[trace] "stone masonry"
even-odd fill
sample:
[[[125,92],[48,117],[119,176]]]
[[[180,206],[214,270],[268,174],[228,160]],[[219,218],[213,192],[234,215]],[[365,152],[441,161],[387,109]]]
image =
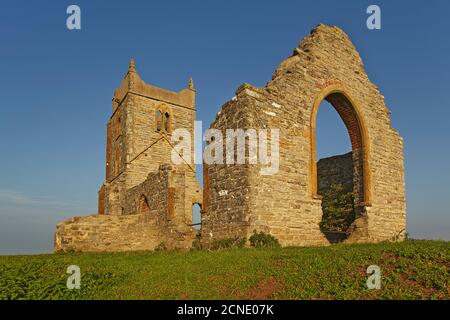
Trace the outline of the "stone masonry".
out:
[[[404,182],[403,141],[397,131],[390,126],[390,114],[378,89],[369,79],[364,69],[362,60],[347,35],[340,28],[319,25],[294,49],[293,54],[281,63],[266,86],[261,88],[246,84],[239,87],[234,98],[223,105],[211,127],[220,130],[225,134],[225,129],[277,128],[281,131],[279,147],[280,161],[278,173],[271,175],[260,175],[260,165],[237,165],[217,164],[204,166],[204,215],[202,219],[202,237],[205,244],[219,238],[248,237],[256,230],[272,234],[284,245],[308,246],[329,244],[319,228],[322,215],[321,197],[318,191],[315,133],[317,109],[324,98],[336,109],[347,128],[352,146],[356,219],[351,227],[351,233],[345,242],[376,242],[386,240],[402,240],[405,235],[406,212]]]
[[[352,151],[343,155],[338,155],[330,157],[320,159],[317,163],[317,175],[318,187],[317,185],[318,194],[322,195],[330,189],[332,185],[342,185],[345,191],[350,192],[354,192],[354,176]]]
[[[115,91],[112,103],[112,115],[107,124],[106,163],[106,180],[99,192],[98,215],[86,217],[76,217],[58,224],[55,236],[55,250],[60,251],[74,250],[94,251],[149,250],[161,245],[170,248],[189,248],[197,232],[192,227],[192,205],[197,204],[202,205],[202,192],[195,177],[195,165],[187,161],[180,165],[173,165],[171,159],[173,147],[170,138],[173,131],[178,128],[188,129],[193,138],[195,115],[195,90],[191,79],[187,88],[178,93],[154,87],[143,82],[136,71],[133,59],[121,86]]]
[[[120,87],[115,90],[112,102],[112,114],[107,125],[106,162],[106,180],[99,191],[98,215],[73,218],[58,224],[55,236],[55,250],[108,251],[135,250],[151,250],[161,245],[171,248],[190,248],[197,232],[192,227],[192,204],[199,204],[202,208],[201,240],[206,247],[214,240],[250,236],[255,231],[263,231],[277,237],[282,245],[310,246],[330,244],[318,226],[322,217],[321,190],[334,179],[345,182],[349,189],[353,190],[356,218],[349,230],[348,243],[361,242],[397,241],[405,238],[406,213],[404,175],[403,140],[397,131],[391,127],[390,114],[378,89],[368,78],[360,56],[347,35],[340,28],[318,25],[294,50],[292,54],[280,64],[264,88],[245,84],[238,88],[235,97],[223,105],[211,127],[225,133],[226,129],[279,129],[279,171],[270,175],[261,175],[261,164],[250,164],[248,153],[245,164],[203,164],[204,188],[203,192],[195,178],[195,165],[189,161],[175,166],[171,160],[172,149],[171,134],[177,128],[187,129],[193,137],[195,116],[195,90],[191,79],[187,88],[179,92],[169,91],[146,84],[140,78],[132,61]],[[352,148],[352,153],[316,162],[316,116],[319,104],[326,99],[336,110],[347,128]]]

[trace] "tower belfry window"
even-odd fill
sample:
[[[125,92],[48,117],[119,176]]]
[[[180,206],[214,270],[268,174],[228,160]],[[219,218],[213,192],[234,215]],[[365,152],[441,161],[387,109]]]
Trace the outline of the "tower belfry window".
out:
[[[166,106],[157,109],[155,115],[156,126],[156,130],[159,132],[168,133],[171,131],[172,127],[172,122],[171,124],[172,118],[171,113]]]
[[[156,127],[157,131],[161,131],[163,126],[162,123],[163,122],[162,115],[161,111],[157,110],[156,113]]]
[[[167,132],[171,131],[170,130],[170,114],[167,112],[165,112],[164,117],[164,130]]]

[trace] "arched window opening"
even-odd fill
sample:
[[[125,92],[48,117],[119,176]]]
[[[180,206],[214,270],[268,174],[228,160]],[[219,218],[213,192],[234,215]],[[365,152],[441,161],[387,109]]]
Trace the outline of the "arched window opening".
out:
[[[319,225],[326,238],[332,243],[338,243],[348,238],[351,233],[353,223],[360,213],[360,209],[364,200],[363,142],[359,121],[354,108],[349,100],[342,93],[333,93],[326,97],[321,103],[317,111],[315,127],[315,153],[317,161],[316,166],[316,191],[322,200],[322,219]]]
[[[163,123],[162,115],[161,111],[157,110],[156,113],[156,127],[157,131],[161,131],[163,127],[162,121]]]
[[[192,205],[192,227],[197,230],[199,230],[201,229],[202,221],[201,212],[201,208],[200,204],[196,203]]]
[[[167,112],[165,112],[164,117],[164,130],[167,132],[171,131],[170,130],[171,125],[170,120],[171,120],[170,118],[170,114]]]
[[[147,199],[143,194],[140,198],[138,208],[138,213],[141,214],[146,214],[150,213],[150,209],[149,204]]]

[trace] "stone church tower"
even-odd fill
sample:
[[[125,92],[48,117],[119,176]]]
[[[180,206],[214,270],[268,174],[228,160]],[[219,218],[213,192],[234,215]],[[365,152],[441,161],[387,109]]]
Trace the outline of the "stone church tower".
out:
[[[127,197],[127,191],[145,181],[149,173],[157,171],[160,166],[166,164],[171,164],[172,145],[170,139],[172,131],[178,128],[188,129],[193,138],[195,115],[195,90],[191,79],[187,88],[178,93],[151,86],[143,82],[135,68],[134,60],[131,60],[128,70],[120,87],[115,90],[112,102],[112,114],[107,124],[106,163],[106,180],[99,192],[98,214],[118,215],[129,214],[139,209],[130,207]],[[189,173],[189,179],[195,181],[195,166],[191,163],[186,163],[177,170],[182,169]],[[200,189],[197,185],[196,191]]]
[[[106,180],[99,190],[98,207],[98,214],[84,217],[74,217],[58,224],[55,236],[55,251],[107,251],[152,250],[158,247],[171,248],[190,248],[197,232],[192,226],[193,204],[202,205],[202,191],[195,177],[196,171],[192,158],[182,157],[181,165],[171,162],[174,145],[171,141],[173,131],[180,128],[189,132],[194,142],[195,102],[195,92],[193,81],[189,80],[188,88],[175,92],[163,89],[144,83],[136,71],[134,61],[131,59],[129,67],[120,87],[115,90],[112,102],[112,114],[107,123],[106,166]],[[191,151],[194,155],[193,142]]]

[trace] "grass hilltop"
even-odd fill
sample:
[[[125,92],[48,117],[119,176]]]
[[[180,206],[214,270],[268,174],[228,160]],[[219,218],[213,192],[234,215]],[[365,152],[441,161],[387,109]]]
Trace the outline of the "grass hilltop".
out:
[[[188,252],[174,251],[111,253],[82,253],[23,256],[0,256],[0,299],[449,299],[450,242],[409,240],[401,243],[391,243],[346,245],[312,248],[230,249],[215,251],[192,251]],[[66,272],[68,265],[78,265],[81,270],[81,290],[67,290],[66,281],[69,276]],[[378,265],[381,270],[381,290],[368,289],[366,283],[368,276],[366,270],[371,265]]]

